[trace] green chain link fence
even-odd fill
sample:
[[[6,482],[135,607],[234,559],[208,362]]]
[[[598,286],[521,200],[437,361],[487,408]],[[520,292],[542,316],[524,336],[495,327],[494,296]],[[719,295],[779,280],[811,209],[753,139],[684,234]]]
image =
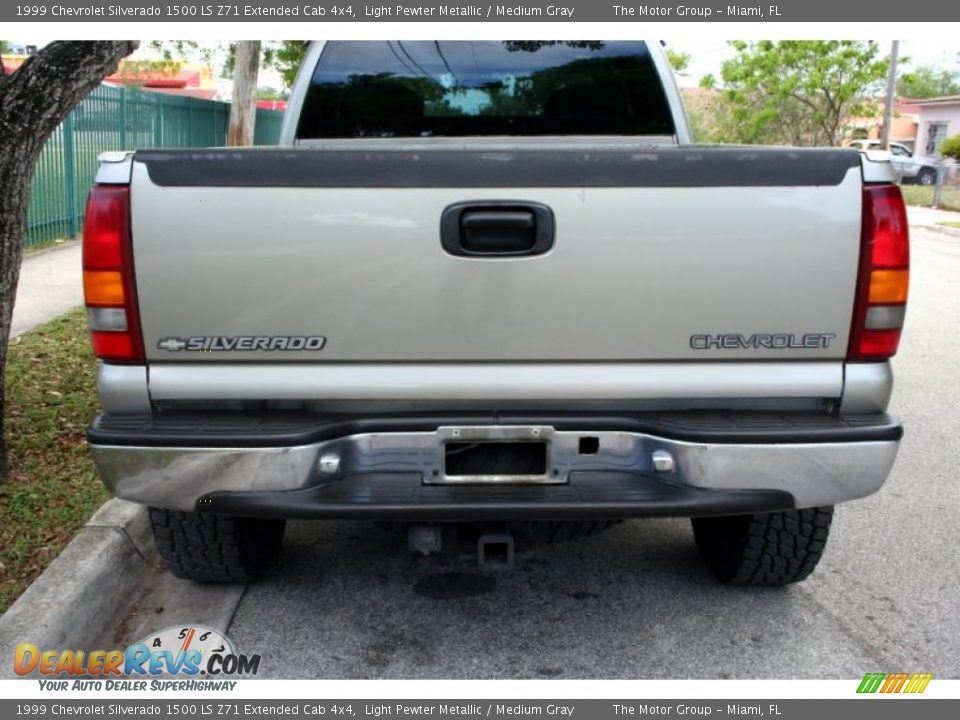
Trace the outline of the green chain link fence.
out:
[[[198,147],[221,146],[225,143],[230,107],[228,103],[101,85],[87,96],[67,117],[49,139],[38,162],[33,181],[24,246],[28,247],[78,235],[82,228],[85,200],[97,169],[97,157],[101,152],[152,147]],[[272,145],[278,142],[283,112],[258,109],[255,127],[255,145]]]

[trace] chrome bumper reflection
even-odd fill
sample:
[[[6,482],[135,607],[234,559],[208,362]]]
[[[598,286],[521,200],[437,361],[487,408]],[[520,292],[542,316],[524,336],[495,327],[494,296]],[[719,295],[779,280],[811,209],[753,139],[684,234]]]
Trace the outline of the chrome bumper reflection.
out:
[[[792,494],[798,507],[829,505],[870,495],[881,487],[891,470],[899,445],[897,441],[777,444],[731,444],[683,442],[641,433],[557,431],[549,427],[519,427],[440,428],[435,432],[358,434],[316,444],[277,448],[164,448],[92,445],[93,458],[105,485],[115,496],[149,505],[178,510],[193,510],[199,497],[215,492],[296,490],[361,473],[419,472],[426,482],[443,482],[443,444],[452,437],[482,440],[524,433],[548,443],[548,471],[540,482],[561,483],[574,471],[624,471],[658,476],[667,482],[707,489],[780,490]],[[596,452],[583,453],[582,438],[596,438]],[[485,476],[480,484],[513,481],[508,477]]]

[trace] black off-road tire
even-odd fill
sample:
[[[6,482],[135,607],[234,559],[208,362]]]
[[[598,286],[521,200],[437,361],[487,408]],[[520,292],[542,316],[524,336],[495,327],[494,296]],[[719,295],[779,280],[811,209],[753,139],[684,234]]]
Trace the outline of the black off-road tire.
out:
[[[701,555],[714,573],[721,581],[736,585],[755,586],[782,586],[803,580],[814,570],[824,551],[833,514],[833,506],[770,513],[712,518],[693,518],[692,522],[696,542]]]
[[[206,583],[237,583],[251,581],[262,574],[279,550],[285,528],[285,520],[246,518],[149,508],[150,517],[157,549],[168,568],[178,577]]]

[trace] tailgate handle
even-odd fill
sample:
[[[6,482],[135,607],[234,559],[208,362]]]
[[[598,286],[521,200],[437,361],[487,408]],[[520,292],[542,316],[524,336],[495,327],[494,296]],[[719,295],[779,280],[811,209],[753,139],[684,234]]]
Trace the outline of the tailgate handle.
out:
[[[554,239],[554,216],[549,207],[538,203],[508,201],[461,202],[447,207],[441,216],[441,244],[446,251],[453,255],[470,257],[512,257],[538,255],[546,252],[552,247]]]

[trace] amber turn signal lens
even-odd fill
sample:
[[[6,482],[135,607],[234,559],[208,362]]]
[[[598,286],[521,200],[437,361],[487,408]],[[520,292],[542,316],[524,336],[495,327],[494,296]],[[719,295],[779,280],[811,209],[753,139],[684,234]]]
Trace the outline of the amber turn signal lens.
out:
[[[83,272],[83,278],[85,302],[87,306],[122,306],[124,302],[124,295],[122,273],[118,271],[109,271],[89,270]]]
[[[868,299],[868,303],[885,303],[890,304],[906,302],[908,293],[909,277],[909,270],[875,270],[871,271]]]

